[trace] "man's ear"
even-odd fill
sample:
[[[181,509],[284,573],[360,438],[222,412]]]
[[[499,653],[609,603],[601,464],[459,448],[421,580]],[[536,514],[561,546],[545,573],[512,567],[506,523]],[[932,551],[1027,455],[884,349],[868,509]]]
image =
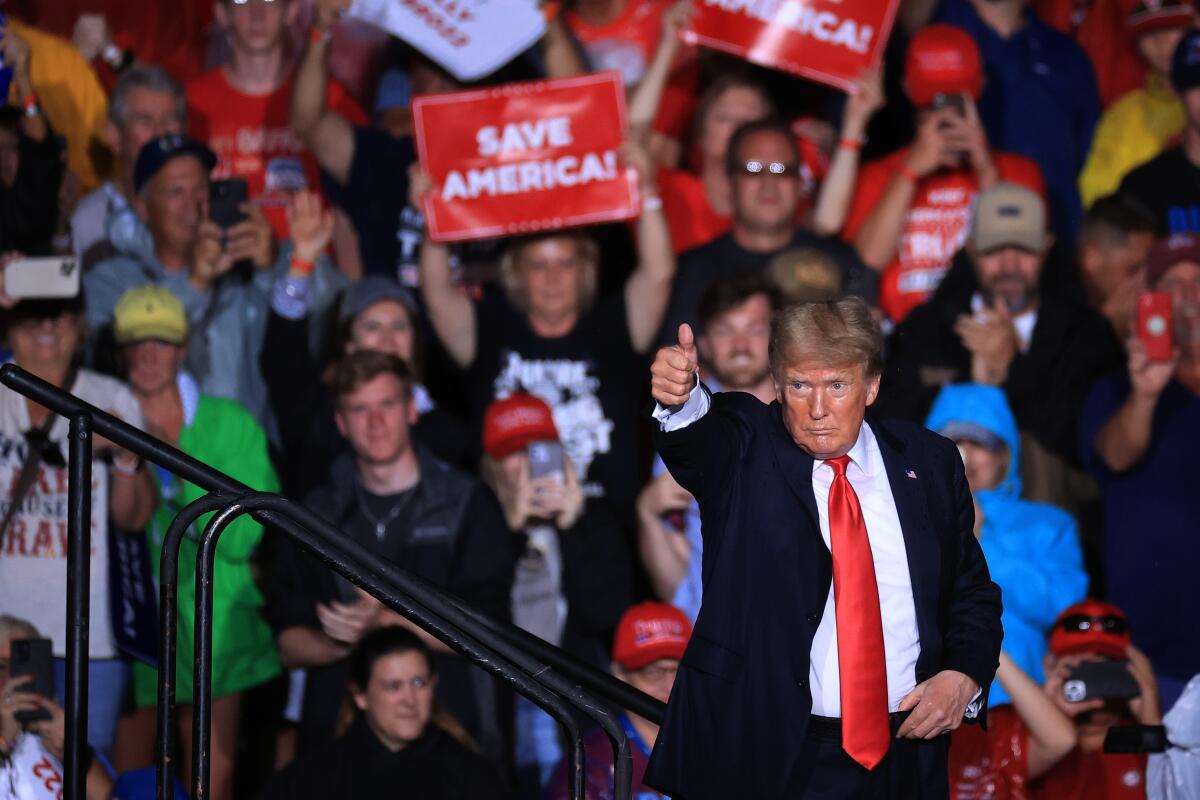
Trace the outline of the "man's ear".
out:
[[[711,365],[711,344],[706,334],[701,334],[695,341],[698,353],[702,361]]]
[[[339,433],[343,438],[348,438],[347,427],[344,421],[340,408],[335,408],[335,413],[334,417],[336,426]]]
[[[360,711],[365,711],[367,707],[367,698],[366,693],[362,691],[356,686],[351,686],[351,692],[352,698],[355,705]]]
[[[144,186],[142,192],[137,193],[133,198],[131,205],[138,218],[144,222],[148,219],[148,205],[145,199],[144,195],[147,190]]]
[[[221,28],[227,29],[230,27],[228,13],[223,0],[217,0],[214,3],[214,17]]]
[[[868,378],[867,393],[865,403],[866,406],[871,406],[877,398],[881,382],[881,375],[877,375],[872,378]]]
[[[111,150],[115,153],[121,149],[121,142],[122,138],[120,128],[111,120],[106,120],[105,125],[105,136]]]

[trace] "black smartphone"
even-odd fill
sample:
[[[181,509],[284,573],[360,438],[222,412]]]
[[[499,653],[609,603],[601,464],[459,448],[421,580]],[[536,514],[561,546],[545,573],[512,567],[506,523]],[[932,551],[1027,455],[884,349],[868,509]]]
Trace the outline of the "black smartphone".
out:
[[[210,201],[209,216],[212,221],[221,227],[226,229],[245,220],[247,216],[240,208],[248,199],[248,186],[246,180],[240,177],[213,181],[210,186]]]
[[[1165,751],[1169,744],[1164,726],[1123,725],[1110,727],[1103,742],[1103,753],[1160,753]]]
[[[966,103],[964,95],[960,93],[938,93],[934,95],[932,106],[933,110],[950,109],[955,111],[959,117],[966,118]]]
[[[47,698],[54,698],[54,688],[52,658],[52,642],[48,639],[11,639],[10,677],[13,679],[27,675],[32,676],[32,680],[17,689],[17,691],[37,694]],[[44,709],[37,709],[16,714],[16,720],[24,725],[51,718],[49,712]]]
[[[1070,702],[1079,702],[1095,699],[1129,700],[1139,696],[1140,689],[1132,674],[1128,670],[1126,661],[1105,660],[1082,662],[1071,671],[1063,685],[1063,697]]]

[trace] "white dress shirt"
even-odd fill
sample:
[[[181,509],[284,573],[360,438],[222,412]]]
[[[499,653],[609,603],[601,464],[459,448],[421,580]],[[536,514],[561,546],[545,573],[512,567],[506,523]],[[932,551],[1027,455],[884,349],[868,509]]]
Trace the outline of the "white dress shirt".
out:
[[[873,556],[882,620],[890,712],[896,712],[901,701],[916,685],[916,663],[921,650],[911,579],[902,529],[879,445],[869,425],[864,421],[857,440],[848,453],[852,462],[847,466],[847,476],[859,500]],[[837,645],[837,629],[833,587],[831,582],[823,613],[811,645],[809,678],[812,698],[812,714],[827,717],[841,717],[840,674]],[[701,385],[697,383],[686,403],[666,408],[657,403],[653,415],[666,433],[682,429],[704,416],[711,406],[711,397]],[[821,532],[826,548],[830,547],[828,497],[834,474],[831,467],[818,460],[813,463],[812,479]],[[978,713],[981,691],[976,691],[965,716],[972,718]]]

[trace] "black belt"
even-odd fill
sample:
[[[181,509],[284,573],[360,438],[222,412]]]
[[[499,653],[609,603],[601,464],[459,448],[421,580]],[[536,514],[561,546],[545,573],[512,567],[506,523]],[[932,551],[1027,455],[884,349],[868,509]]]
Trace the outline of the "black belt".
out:
[[[815,715],[809,715],[808,736],[828,741],[841,742],[842,738],[842,719]],[[902,724],[911,715],[911,710],[889,714],[889,723],[892,737],[895,737]]]

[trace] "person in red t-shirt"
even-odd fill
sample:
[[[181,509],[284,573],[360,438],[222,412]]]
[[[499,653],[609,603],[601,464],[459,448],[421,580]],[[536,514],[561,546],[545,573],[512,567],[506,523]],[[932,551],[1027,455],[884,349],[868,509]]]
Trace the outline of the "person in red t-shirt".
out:
[[[649,71],[665,36],[677,40],[679,26],[670,20],[670,15],[683,16],[688,3],[675,0],[580,0],[563,15],[568,28],[581,44],[594,71],[613,70],[620,72],[626,85],[631,87],[642,81]],[[678,153],[694,108],[700,77],[699,62],[696,49],[675,44],[666,67],[666,87],[654,118],[653,129],[676,144],[672,149]]]
[[[1039,168],[1030,159],[990,150],[974,104],[983,88],[983,71],[979,49],[966,32],[945,24],[927,25],[913,37],[909,47],[905,71],[905,90],[918,110],[918,134],[913,144],[863,167],[843,235],[857,249],[864,263],[883,274],[880,289],[880,306],[891,320],[897,323],[932,293],[949,267],[952,259],[967,239],[971,204],[978,192],[1002,180],[1022,184],[1044,195],[1044,182]]]
[[[1130,629],[1124,613],[1116,606],[1095,600],[1086,600],[1066,608],[1055,622],[1046,659],[1047,680],[1043,688],[1047,696],[1074,721],[1079,743],[1055,768],[1030,787],[1032,796],[1038,800],[1142,800],[1146,797],[1145,776],[1147,757],[1145,753],[1106,753],[1102,748],[1107,733],[1114,725],[1131,724],[1154,726],[1162,724],[1158,690],[1152,666],[1144,654],[1130,644]],[[1069,685],[1071,671],[1083,661],[1122,661],[1137,683],[1139,694],[1131,700],[1092,699],[1071,703],[1064,697],[1064,686]]]
[[[996,678],[1012,700],[989,710],[987,731],[977,725],[963,725],[952,734],[949,762],[951,800],[1028,800],[1027,783],[1044,775],[1075,747],[1077,739],[1073,723],[1002,650]]]
[[[242,177],[248,182],[249,197],[260,205],[280,240],[287,235],[286,210],[291,197],[300,190],[320,191],[317,161],[290,128],[289,114],[293,69],[287,50],[286,30],[299,9],[296,0],[220,0],[215,7],[217,21],[228,30],[232,54],[230,62],[187,83],[190,136],[206,143],[219,156],[214,178]],[[327,104],[356,123],[365,123],[365,115],[338,83],[328,81]],[[341,269],[349,262],[357,264],[357,254],[344,217],[339,217],[334,243],[335,257]]]

